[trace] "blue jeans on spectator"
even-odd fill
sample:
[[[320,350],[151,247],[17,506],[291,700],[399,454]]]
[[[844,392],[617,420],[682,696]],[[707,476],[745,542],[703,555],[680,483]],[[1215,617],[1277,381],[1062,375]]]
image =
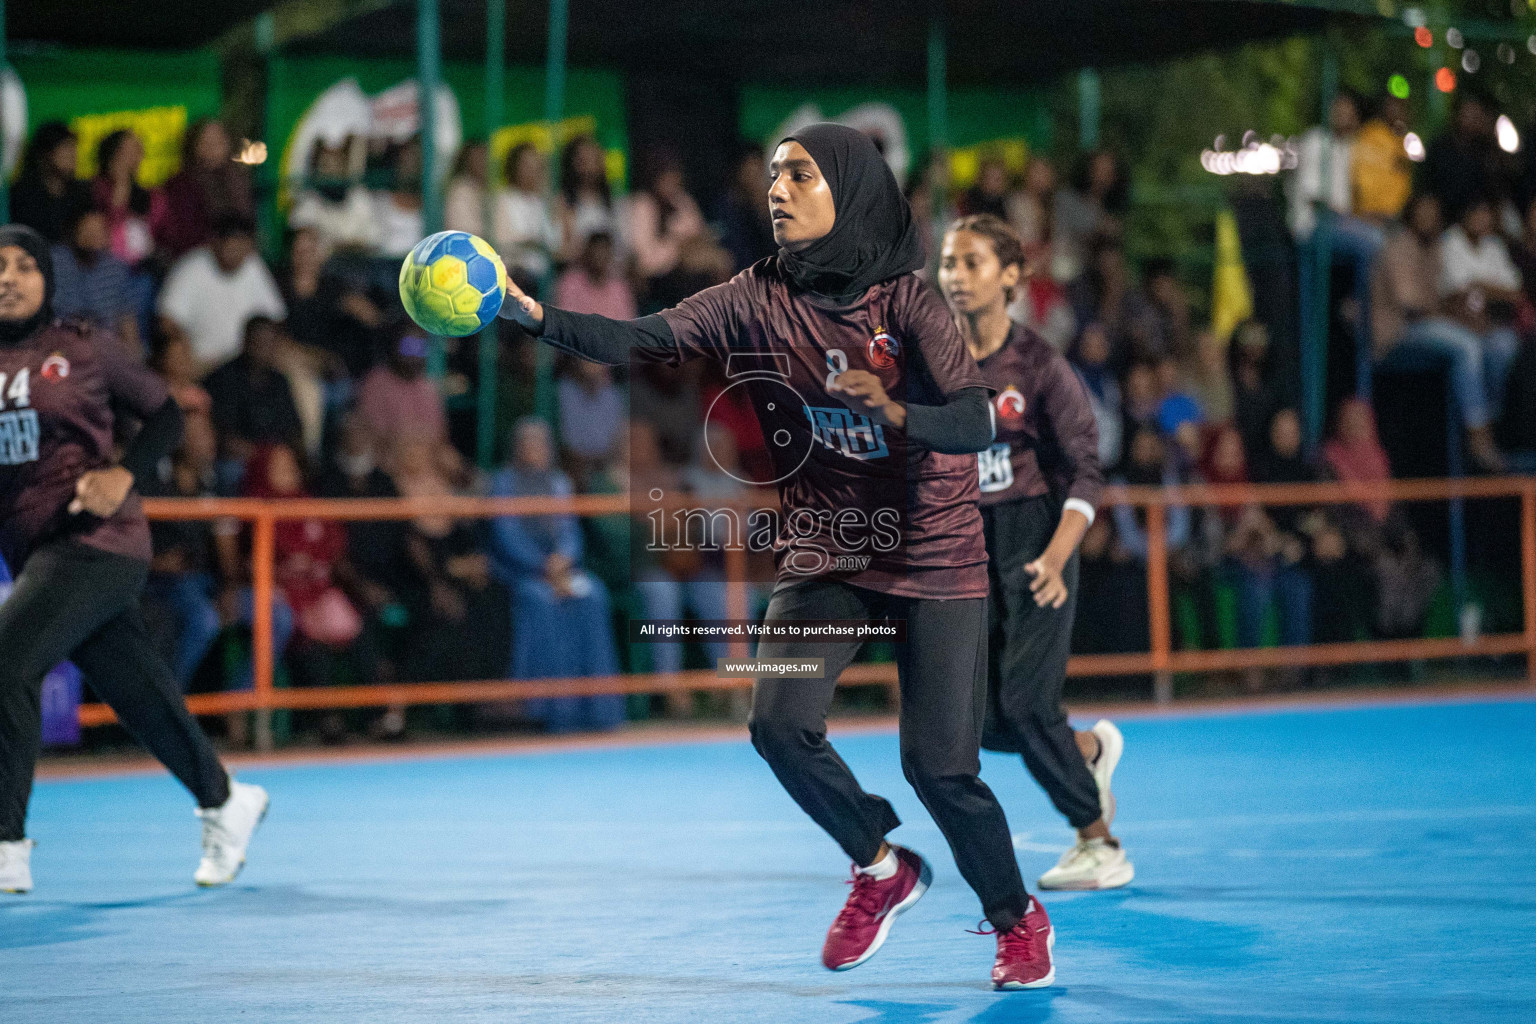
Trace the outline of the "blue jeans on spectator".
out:
[[[1484,355],[1484,372],[1491,420],[1498,420],[1502,414],[1506,387],[1510,373],[1519,355],[1521,340],[1514,328],[1505,326],[1494,328],[1482,336]]]
[[[1466,429],[1485,428],[1491,421],[1489,402],[1491,392],[1485,372],[1485,349],[1482,341],[1475,332],[1451,320],[1441,317],[1426,317],[1410,324],[1400,339],[1377,365],[1384,369],[1411,370],[1428,360],[1449,362],[1450,381]],[[1503,369],[1506,377],[1513,358]]]
[[[175,575],[152,573],[146,586],[146,597],[166,604],[175,620],[177,632],[172,668],[184,692],[189,688],[194,674],[222,629],[222,622],[215,599],[215,584],[210,574],[198,572]],[[293,633],[293,619],[291,609],[281,595],[273,595],[273,636],[274,658],[281,658]],[[254,592],[249,586],[240,590],[239,621],[248,626],[252,623],[254,614]],[[229,689],[247,690],[253,687],[253,667],[248,657],[238,676],[229,682]]]
[[[691,610],[698,619],[725,619],[727,615],[727,586],[719,576],[704,576],[686,581],[680,581],[667,577],[650,578],[636,583],[648,619],[683,619],[685,610]],[[655,672],[666,674],[682,670],[683,648],[680,642],[666,641],[647,645]],[[706,642],[704,646],[712,666],[729,655],[729,644],[722,642]]]
[[[560,598],[546,580],[528,575],[513,580],[513,645],[510,675],[516,679],[553,678],[614,675],[620,670],[613,638],[608,593],[602,582],[584,573],[591,588],[583,595]],[[625,699],[621,694],[578,697],[534,698],[524,704],[529,716],[544,723],[550,732],[566,732],[582,729],[613,729],[624,722]]]
[[[1312,581],[1308,573],[1299,566],[1272,563],[1258,568],[1243,562],[1233,561],[1228,564],[1237,592],[1237,637],[1240,648],[1260,647],[1264,618],[1271,604],[1276,604],[1279,614],[1281,646],[1301,646],[1310,643],[1312,633],[1311,620]]]

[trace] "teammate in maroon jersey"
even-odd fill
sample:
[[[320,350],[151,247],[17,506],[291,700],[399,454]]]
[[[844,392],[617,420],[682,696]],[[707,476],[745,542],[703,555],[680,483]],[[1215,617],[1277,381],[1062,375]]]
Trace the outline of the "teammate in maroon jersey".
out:
[[[126,728],[168,768],[196,798],[203,825],[203,856],[193,878],[202,886],[225,884],[239,872],[250,838],[268,805],[262,788],[233,781],[187,710],[172,672],[155,653],[137,605],[151,557],[149,534],[133,479],[152,470],[178,443],[181,415],[160,378],[125,355],[119,342],[78,323],[52,320],[53,275],[47,242],[28,227],[0,226],[0,554],[15,575],[14,588],[0,606],[0,890],[16,893],[31,890],[30,840],[25,837],[25,822],[41,735],[40,694],[44,674],[66,659],[73,660]],[[144,421],[119,465],[113,462],[114,428],[121,411]]]
[[[903,770],[948,841],[962,875],[977,893],[998,940],[992,980],[999,989],[1048,985],[1053,979],[1050,920],[1022,883],[1003,810],[977,774],[986,664],[986,567],[974,457],[993,439],[987,390],[940,297],[913,276],[924,260],[912,213],[872,141],[852,129],[820,123],[783,140],[772,158],[768,198],[779,254],[657,315],[621,322],[544,307],[511,287],[503,313],[558,347],[609,364],[636,358],[674,363],[697,356],[777,371],[755,374],[745,383],[773,455],[784,516],[774,547],[779,576],[766,618],[786,621],[814,619],[905,620],[907,641],[898,645]],[[759,659],[824,658],[824,679],[758,679],[750,726],[753,742],[790,795],[853,858],[853,890],[827,935],[822,962],[833,971],[857,966],[879,949],[895,916],[915,903],[930,882],[930,868],[917,853],[885,841],[899,821],[888,801],[865,792],[827,740],[825,719],[837,678],[859,649],[856,643],[763,641]]]
[[[994,394],[997,430],[995,442],[978,456],[979,482],[991,583],[991,669],[983,747],[1020,754],[1030,773],[1078,833],[1078,841],[1037,883],[1045,889],[1102,889],[1126,885],[1135,873],[1118,840],[1109,832],[1115,809],[1110,780],[1123,748],[1121,733],[1105,719],[1088,731],[1073,731],[1062,702],[1077,590],[1078,545],[1092,521],[1102,485],[1095,421],[1084,386],[1068,362],[1040,336],[1010,320],[1005,309],[1024,272],[1024,251],[1014,230],[994,215],[976,215],[957,220],[944,237],[939,280],[968,348]]]

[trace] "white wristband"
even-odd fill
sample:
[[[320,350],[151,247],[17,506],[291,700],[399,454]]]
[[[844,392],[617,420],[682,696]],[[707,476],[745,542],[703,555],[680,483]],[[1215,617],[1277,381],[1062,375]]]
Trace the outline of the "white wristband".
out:
[[[1073,497],[1066,500],[1063,507],[1063,512],[1070,510],[1076,510],[1085,517],[1091,526],[1095,519],[1095,510],[1092,505],[1080,498]]]

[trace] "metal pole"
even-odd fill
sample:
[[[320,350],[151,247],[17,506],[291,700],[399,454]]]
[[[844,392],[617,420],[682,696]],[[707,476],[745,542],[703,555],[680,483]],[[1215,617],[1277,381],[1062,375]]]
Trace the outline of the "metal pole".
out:
[[[564,117],[568,37],[568,0],[550,0],[547,49],[545,95],[545,120],[551,144],[551,166],[557,169],[561,142],[558,133]],[[556,405],[553,368],[553,353],[549,346],[541,344],[538,348],[535,399],[536,413],[552,423],[556,416]],[[547,275],[542,290],[546,299],[551,291],[552,281]],[[550,181],[556,181],[553,173]]]
[[[497,175],[489,160],[492,139],[504,120],[506,32],[506,0],[487,0],[487,42],[485,76],[485,131],[488,159],[487,184],[485,194],[483,226],[491,243],[495,244],[495,215]],[[489,470],[494,460],[495,438],[495,409],[499,321],[494,321],[480,333],[478,344],[478,383],[476,417],[476,455],[478,466]]]
[[[1316,224],[1312,238],[1299,252],[1300,260],[1309,261],[1310,274],[1301,274],[1302,302],[1300,362],[1305,440],[1310,452],[1320,441],[1324,421],[1327,381],[1326,365],[1331,287],[1333,212],[1329,204],[1333,157],[1331,137],[1327,134],[1331,107],[1337,93],[1339,72],[1338,54],[1334,42],[1325,42],[1320,77],[1321,121],[1325,135],[1320,173],[1323,198],[1317,205]]]
[[[422,157],[422,216],[424,233],[431,234],[442,229],[442,202],[438,188],[435,103],[441,79],[441,54],[439,0],[418,0],[417,41],[419,122]]]
[[[927,53],[927,96],[929,131],[928,151],[922,158],[930,161],[925,171],[931,172],[933,163],[942,160],[945,169],[941,180],[928,181],[931,206],[933,247],[935,251],[928,254],[930,272],[936,266],[946,227],[945,216],[948,206],[946,193],[949,185],[948,160],[947,28],[945,22],[943,4],[935,4],[930,19]]]
[[[1099,143],[1101,107],[1101,80],[1096,68],[1086,67],[1080,70],[1078,79],[1079,123],[1079,150],[1085,152],[1096,149]]]
[[[1170,668],[1171,650],[1171,625],[1166,535],[1166,507],[1160,499],[1147,505],[1146,532],[1148,546],[1147,575],[1150,650],[1154,672],[1154,700],[1158,705],[1171,704],[1173,693],[1172,676]]]

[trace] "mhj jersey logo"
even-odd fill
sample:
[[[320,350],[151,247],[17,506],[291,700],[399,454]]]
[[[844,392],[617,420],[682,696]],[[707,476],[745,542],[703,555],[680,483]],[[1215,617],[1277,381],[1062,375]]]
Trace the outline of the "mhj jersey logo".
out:
[[[868,344],[868,355],[872,364],[880,368],[889,368],[895,365],[900,355],[900,343],[888,332],[882,327],[877,327],[873,336]]]
[[[1015,482],[1011,462],[1011,445],[1006,442],[998,442],[978,454],[979,486],[982,493],[994,493],[1007,490]]]
[[[1021,392],[1014,385],[1009,385],[995,399],[996,410],[1000,418],[1011,423],[1022,420],[1027,402]]]
[[[805,409],[810,420],[814,439],[827,448],[854,459],[867,460],[882,458],[889,454],[881,426],[873,423],[867,415],[856,413],[845,407],[817,407],[806,405]]]

